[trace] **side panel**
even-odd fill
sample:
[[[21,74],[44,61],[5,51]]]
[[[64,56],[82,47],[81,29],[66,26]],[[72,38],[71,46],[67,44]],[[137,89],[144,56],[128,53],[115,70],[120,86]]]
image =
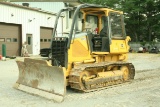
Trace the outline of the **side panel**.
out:
[[[91,59],[91,58],[88,42],[86,36],[87,35],[83,35],[81,36],[80,36],[76,38],[73,40],[72,40],[70,48],[68,52],[69,52],[69,62],[78,61],[82,62],[87,59]]]
[[[120,54],[124,53],[122,54],[127,53],[128,53],[129,49],[128,41],[130,41],[130,37],[127,36],[125,40],[112,40],[110,47],[110,53],[112,54],[116,53]]]

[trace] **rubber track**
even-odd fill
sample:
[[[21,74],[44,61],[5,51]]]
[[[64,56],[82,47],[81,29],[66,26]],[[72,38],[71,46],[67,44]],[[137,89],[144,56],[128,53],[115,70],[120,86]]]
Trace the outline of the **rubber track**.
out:
[[[78,91],[86,92],[90,92],[104,89],[111,87],[113,87],[117,85],[125,82],[129,82],[130,80],[134,79],[135,73],[135,69],[132,63],[124,62],[102,62],[100,63],[88,64],[84,64],[80,65],[73,69],[72,69],[71,73],[69,77],[73,77],[74,77],[74,81],[72,78],[72,80],[69,78],[69,83],[73,85],[72,86],[76,85],[74,86],[76,87],[70,87]],[[80,80],[80,76],[81,72],[85,72],[83,71],[88,69],[95,68],[102,68],[110,66],[110,65],[115,66],[126,66],[128,67],[130,72],[129,74],[130,76],[128,81],[123,81],[122,79],[119,83],[118,81],[115,85],[115,82],[110,82],[109,86],[106,86],[94,89],[89,89],[89,90],[81,86],[80,83],[82,81],[77,81]],[[80,86],[77,86],[78,85]]]

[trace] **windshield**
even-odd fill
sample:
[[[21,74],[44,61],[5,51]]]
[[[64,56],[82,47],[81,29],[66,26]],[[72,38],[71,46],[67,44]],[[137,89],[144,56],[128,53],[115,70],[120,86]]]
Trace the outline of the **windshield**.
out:
[[[75,26],[74,27],[75,33],[85,32],[89,31],[93,33],[94,33],[94,32],[98,25],[98,17],[93,15],[86,15],[86,19],[81,18],[83,17],[82,14],[83,13],[78,13],[82,15],[78,15],[75,17],[77,17],[75,22]],[[85,27],[83,29],[83,25],[84,23]],[[70,23],[72,20],[71,18]]]
[[[123,29],[123,23],[122,25],[123,19],[122,21],[123,18],[121,14],[114,12],[110,12],[109,15],[109,20],[110,18],[109,22],[110,20],[111,30],[111,36],[112,38],[117,37],[124,37],[125,35]]]
[[[97,16],[91,15],[87,15],[86,17],[85,30],[86,31],[91,31],[93,33],[97,27],[98,20]]]

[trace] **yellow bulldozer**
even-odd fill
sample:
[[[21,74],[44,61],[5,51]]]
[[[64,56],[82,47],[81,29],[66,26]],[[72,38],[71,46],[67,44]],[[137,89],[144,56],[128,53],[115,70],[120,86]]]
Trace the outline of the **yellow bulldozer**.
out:
[[[91,4],[82,4],[76,7],[61,9],[56,18],[53,33],[53,37],[51,42],[51,46],[52,58],[47,60],[41,59],[25,58],[24,61],[16,61],[19,69],[19,77],[17,81],[14,85],[14,88],[33,94],[37,95],[60,102],[64,101],[64,97],[66,92],[66,87],[68,86],[75,90],[86,92],[94,91],[106,88],[106,87],[118,84],[134,79],[135,73],[135,69],[132,63],[127,62],[129,47],[128,42],[130,41],[130,37],[126,36],[124,23],[123,12],[115,10],[102,6]],[[56,36],[56,32],[57,28],[58,20],[62,13],[67,11],[74,11],[73,19],[71,24],[69,33],[65,36],[60,37]],[[80,14],[82,15],[81,19],[79,18]]]

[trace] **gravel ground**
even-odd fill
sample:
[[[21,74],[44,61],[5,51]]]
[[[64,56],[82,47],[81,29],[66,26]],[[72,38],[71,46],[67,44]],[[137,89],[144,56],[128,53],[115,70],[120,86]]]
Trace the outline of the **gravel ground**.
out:
[[[37,96],[34,96],[12,88],[13,84],[16,82],[18,75],[18,68],[14,59],[10,59],[6,61],[0,61],[0,73],[1,71],[0,78],[0,105],[3,105],[3,107],[11,107],[9,106],[16,107],[76,107],[104,107],[108,106],[119,107],[152,107],[158,107],[160,104],[160,81],[159,83],[160,77],[160,54],[129,54],[129,62],[132,62],[135,67],[136,71],[135,80],[134,80],[130,83],[126,83],[111,87],[110,88],[94,92],[86,93],[77,93],[70,89],[67,90],[67,94],[63,103],[56,103],[53,101],[48,100]]]

